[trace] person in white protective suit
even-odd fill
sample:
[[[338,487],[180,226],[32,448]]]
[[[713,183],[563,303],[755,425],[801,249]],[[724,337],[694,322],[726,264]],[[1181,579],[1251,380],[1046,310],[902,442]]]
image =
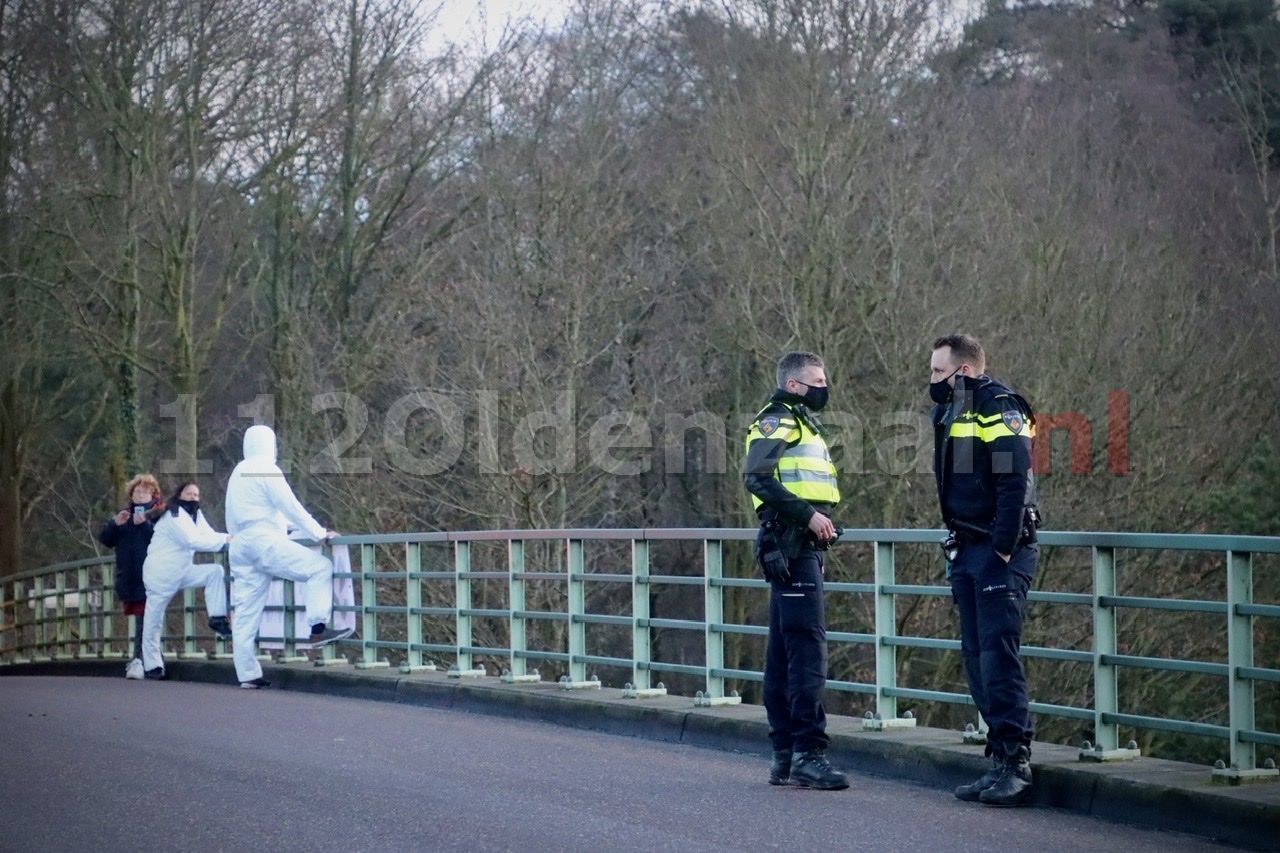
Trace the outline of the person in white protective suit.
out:
[[[142,656],[146,680],[162,680],[166,676],[160,644],[166,608],[169,602],[179,590],[203,585],[210,629],[223,640],[231,638],[231,628],[227,618],[227,596],[224,571],[221,565],[211,563],[197,564],[192,561],[197,551],[220,551],[230,539],[229,535],[214,530],[199,507],[200,493],[197,483],[189,481],[179,486],[168,503],[167,510],[157,520],[143,566],[143,580],[146,592],[146,603],[143,623]]]
[[[233,537],[229,554],[234,586],[233,656],[238,680],[243,688],[254,689],[269,686],[254,651],[270,582],[273,576],[305,584],[304,600],[311,633],[306,642],[318,646],[348,637],[353,630],[326,627],[332,613],[333,565],[329,559],[290,539],[280,517],[317,541],[338,535],[324,527],[300,504],[276,462],[277,450],[275,431],[264,425],[253,425],[246,431],[243,441],[244,459],[234,467],[227,487],[226,502],[227,527]]]

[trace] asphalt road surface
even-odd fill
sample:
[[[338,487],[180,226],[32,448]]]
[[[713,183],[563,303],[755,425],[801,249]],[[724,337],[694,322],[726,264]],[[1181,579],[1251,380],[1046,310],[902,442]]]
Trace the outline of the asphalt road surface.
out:
[[[950,792],[851,772],[851,788],[840,793],[770,787],[764,744],[759,755],[736,754],[503,718],[277,690],[247,691],[227,685],[50,677],[6,677],[0,681],[0,851],[85,851],[135,853],[157,851],[325,853],[329,851],[791,851],[809,853],[863,850],[998,853],[1009,851],[1192,851],[1225,849],[1203,839],[1120,825],[1050,808],[998,809],[956,801]]]

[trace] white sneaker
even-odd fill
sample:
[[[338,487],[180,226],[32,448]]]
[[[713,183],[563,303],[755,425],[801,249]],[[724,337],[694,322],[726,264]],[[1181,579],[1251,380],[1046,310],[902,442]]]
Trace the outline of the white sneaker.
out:
[[[141,659],[135,657],[127,666],[125,675],[126,679],[139,680],[144,680],[144,666]]]

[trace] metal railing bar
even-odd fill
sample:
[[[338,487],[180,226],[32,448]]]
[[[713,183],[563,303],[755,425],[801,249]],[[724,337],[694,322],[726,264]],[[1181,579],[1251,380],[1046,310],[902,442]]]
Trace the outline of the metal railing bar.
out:
[[[1184,599],[1162,599],[1125,596],[1100,596],[1097,602],[1103,606],[1134,608],[1156,610],[1227,614],[1226,602],[1214,602]]]
[[[1230,729],[1226,726],[1168,719],[1121,713],[1104,713],[1103,722],[1139,728],[1153,729],[1184,734],[1190,734],[1225,739],[1230,738]]]
[[[1111,665],[1156,670],[1204,674],[1225,677],[1229,674],[1229,668],[1226,664],[1123,655],[1107,655],[1099,656],[1102,663]]]

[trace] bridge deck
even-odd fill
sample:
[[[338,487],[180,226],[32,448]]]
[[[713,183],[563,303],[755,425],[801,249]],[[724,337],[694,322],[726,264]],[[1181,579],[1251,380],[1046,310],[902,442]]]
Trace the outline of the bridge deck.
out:
[[[689,697],[624,698],[618,689],[566,690],[556,683],[504,684],[497,679],[452,679],[441,673],[403,675],[393,670],[362,670],[279,664],[266,666],[273,693],[312,693],[506,717],[525,723],[541,723],[748,754],[756,777],[765,778],[767,742],[763,709],[757,706],[696,707]],[[1183,833],[1258,849],[1280,849],[1280,783],[1228,786],[1211,784],[1208,768],[1148,758],[1130,762],[1100,764],[1080,762],[1077,749],[1051,744],[1036,744],[1033,761],[1037,777],[1036,805],[1096,816],[1110,821]],[[865,732],[859,719],[832,716],[829,721],[833,762],[855,775],[913,781],[941,793],[980,774],[984,766],[980,747],[964,745],[958,732],[926,728]],[[0,667],[2,675],[104,676],[116,680],[110,691],[126,690],[138,715],[149,715],[149,702],[169,696],[164,691],[182,687],[171,683],[127,682],[120,678],[122,662],[85,660]],[[234,674],[228,661],[170,661],[168,669],[173,681],[234,686]],[[211,691],[204,685],[200,700],[242,709],[248,690]],[[30,685],[31,679],[0,685],[2,715],[13,720],[19,684]],[[959,815],[993,810],[954,801]],[[281,727],[306,729],[309,721],[283,718]],[[1115,825],[1100,835],[1114,842]],[[93,684],[79,683],[92,694]],[[10,849],[0,836],[0,849]],[[918,804],[903,802],[908,811]]]

